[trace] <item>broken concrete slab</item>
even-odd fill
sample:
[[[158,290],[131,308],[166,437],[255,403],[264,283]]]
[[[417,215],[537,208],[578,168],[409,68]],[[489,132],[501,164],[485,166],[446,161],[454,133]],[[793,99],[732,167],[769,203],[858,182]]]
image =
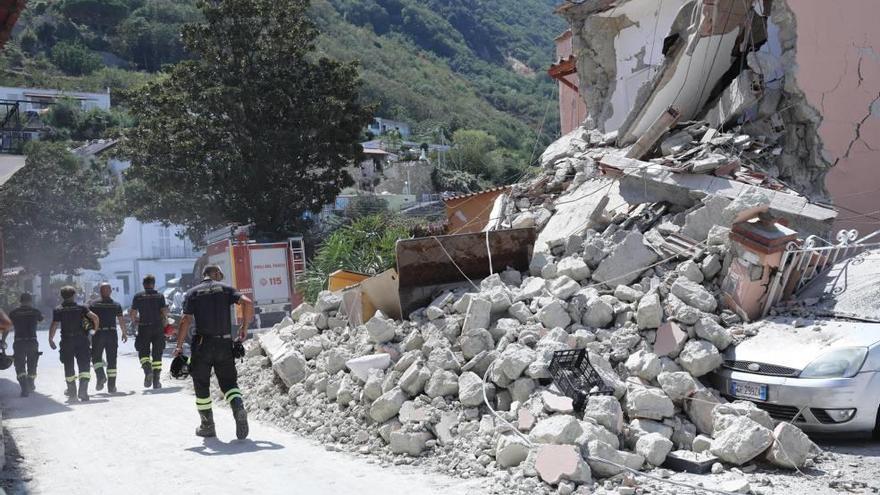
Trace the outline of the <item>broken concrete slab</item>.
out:
[[[651,329],[661,327],[664,314],[660,299],[658,294],[652,292],[646,296],[642,297],[638,304],[638,308],[636,314],[636,321],[640,330]]]
[[[773,431],[774,442],[766,452],[765,457],[768,462],[777,466],[789,469],[798,469],[803,468],[810,457],[815,445],[804,432],[795,426],[786,422],[780,422]]]
[[[670,290],[677,297],[690,306],[709,313],[714,312],[717,307],[717,301],[713,295],[702,285],[692,282],[683,277],[679,277],[673,284]]]
[[[617,195],[617,183],[607,179],[596,179],[587,181],[571,192],[560,196],[555,203],[555,212],[539,234],[534,247],[536,253],[549,252],[551,245],[562,244],[572,235],[580,234],[594,226],[595,222],[599,221],[610,197]],[[619,200],[613,204],[620,204]]]
[[[458,377],[459,400],[464,407],[474,407],[483,404],[483,386],[482,379],[473,372],[465,371]]]
[[[428,432],[423,431],[417,432],[408,432],[401,429],[390,433],[390,445],[391,451],[397,454],[406,454],[412,456],[419,456],[426,448],[427,442],[434,437]]]
[[[619,434],[623,431],[624,423],[624,417],[622,408],[619,401],[615,398],[610,396],[590,396],[587,400],[584,406],[583,417],[591,419],[611,432],[615,434]]]
[[[664,356],[677,357],[685,345],[688,339],[688,334],[675,322],[666,322],[658,328],[654,345],[654,353],[659,356]]]
[[[747,417],[739,416],[734,418],[725,430],[717,434],[713,440],[710,448],[711,452],[725,462],[740,466],[750,461],[768,449],[773,442],[773,432]]]
[[[640,386],[628,386],[625,405],[627,413],[630,418],[642,418],[660,420],[674,415],[674,405],[670,398],[660,389]]]
[[[583,431],[581,425],[574,416],[568,415],[556,415],[539,421],[530,432],[529,437],[531,441],[536,443],[559,444],[574,444]]]
[[[707,341],[703,340],[690,340],[685,345],[678,358],[680,365],[697,378],[703,376],[720,367],[723,362],[723,358],[714,345]]]
[[[395,417],[406,400],[406,395],[399,387],[395,387],[382,395],[372,403],[369,413],[371,418],[378,423],[383,423]]]
[[[566,480],[578,483],[586,483],[590,481],[592,474],[590,468],[581,455],[576,446],[572,445],[543,445],[539,447],[535,463],[535,469],[543,481],[552,485],[557,485],[561,481]]]
[[[603,282],[615,288],[619,284],[629,285],[638,280],[642,272],[659,259],[656,253],[645,245],[643,235],[636,231],[629,232],[623,241],[614,247],[610,255],[603,259],[593,274],[593,279],[599,282]]]
[[[391,356],[386,353],[377,354],[367,355],[347,360],[345,364],[349,371],[362,382],[366,382],[369,375],[370,370],[377,369],[384,370],[391,366]]]
[[[272,368],[286,386],[290,387],[304,380],[307,374],[307,363],[305,357],[293,347],[287,344],[280,351],[276,353],[276,357],[272,364]]]
[[[499,436],[495,450],[495,457],[496,461],[500,467],[505,468],[515,467],[521,464],[527,458],[529,451],[529,446],[526,441],[515,434],[507,434]]]
[[[645,458],[646,461],[653,466],[658,466],[662,465],[673,446],[673,442],[659,433],[649,433],[640,437],[636,443],[635,452]]]
[[[388,319],[381,311],[377,311],[373,317],[366,323],[366,328],[370,338],[370,340],[378,344],[383,344],[392,340],[393,340],[396,334],[396,327],[393,320]]]
[[[550,391],[545,391],[541,393],[541,398],[544,405],[544,410],[551,414],[555,413],[570,414],[574,412],[573,401],[570,397],[559,395]]]

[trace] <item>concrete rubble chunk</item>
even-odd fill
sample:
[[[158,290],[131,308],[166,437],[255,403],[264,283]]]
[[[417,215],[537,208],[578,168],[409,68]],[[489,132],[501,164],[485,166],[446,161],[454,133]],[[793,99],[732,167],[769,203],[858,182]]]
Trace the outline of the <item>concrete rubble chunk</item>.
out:
[[[535,381],[530,378],[522,377],[515,380],[509,388],[512,401],[523,403],[530,398],[531,394],[536,389]]]
[[[584,460],[576,446],[572,445],[543,445],[539,447],[535,463],[535,468],[542,481],[552,485],[556,485],[565,480],[577,483],[586,483],[590,481],[592,474],[589,466]]]
[[[342,303],[342,297],[341,293],[336,293],[328,291],[321,291],[318,295],[315,307],[316,311],[319,312],[324,313],[338,310]]]
[[[301,382],[306,378],[307,372],[307,362],[303,355],[288,344],[282,351],[276,354],[276,358],[272,362],[272,366],[274,371],[288,388]]]
[[[614,293],[614,297],[620,300],[625,302],[632,303],[637,302],[643,298],[644,296],[643,292],[629,287],[625,285],[618,285],[615,289]]]
[[[636,322],[640,330],[659,328],[662,324],[663,316],[663,309],[661,304],[659,295],[655,293],[651,293],[642,297],[638,304],[638,308],[636,314]]]
[[[695,332],[697,336],[712,343],[718,350],[722,351],[729,347],[733,341],[732,336],[729,331],[710,318],[701,318],[694,327]]]
[[[685,303],[704,312],[712,313],[717,309],[717,302],[714,296],[704,287],[685,278],[679,277],[673,284],[671,288],[671,292]]]
[[[375,369],[384,370],[391,366],[391,356],[386,353],[377,354],[367,355],[351,359],[345,362],[345,365],[351,373],[362,382],[366,382],[371,370]]]
[[[459,340],[459,344],[463,355],[466,360],[470,360],[482,352],[486,352],[495,348],[495,344],[492,335],[484,328],[474,328],[464,330]]]
[[[716,406],[722,403],[721,397],[715,392],[706,388],[699,388],[692,396],[694,400],[688,400],[684,402],[683,408],[688,417],[694,424],[697,428],[698,432],[708,436],[712,436],[714,432],[714,419],[713,412]]]
[[[377,311],[375,315],[366,323],[366,328],[371,341],[378,344],[383,344],[391,341],[394,339],[396,332],[396,327],[394,321],[387,318],[381,311]]]
[[[724,462],[740,466],[754,459],[768,449],[773,442],[773,432],[747,417],[739,416],[734,418],[725,430],[716,435],[712,442],[710,451]]]
[[[326,371],[330,374],[333,375],[346,368],[346,362],[349,360],[350,356],[349,352],[341,348],[334,348],[327,351],[324,355],[326,359],[325,364]]]
[[[580,290],[581,286],[574,280],[567,275],[563,275],[553,280],[550,285],[549,290],[552,295],[562,300],[567,300]]]
[[[591,273],[590,269],[582,259],[578,257],[571,256],[561,259],[557,265],[557,276],[566,276],[578,282],[588,279]]]
[[[813,442],[798,427],[786,422],[780,422],[773,431],[774,442],[767,451],[765,456],[766,460],[772,464],[783,468],[792,469],[799,469],[804,467],[807,461],[811,456],[814,446]]]
[[[406,370],[401,377],[399,383],[399,387],[411,397],[415,397],[422,393],[425,385],[431,376],[431,372],[425,367],[421,365],[413,365]]]
[[[587,447],[589,454],[588,463],[593,472],[597,477],[604,478],[614,476],[624,471],[624,470],[618,467],[599,460],[600,459],[611,461],[617,464],[637,470],[641,468],[645,461],[644,457],[639,454],[618,450],[607,443],[599,440],[592,440],[588,442]]]
[[[686,215],[684,227],[682,229],[682,234],[697,241],[702,241],[706,239],[711,228],[716,225],[721,225],[726,227],[730,225],[724,212],[725,208],[730,204],[730,200],[718,195],[712,195],[704,200],[703,206]]]
[[[529,301],[541,295],[547,286],[547,282],[545,279],[538,277],[530,277],[524,281],[520,290],[516,297],[514,299],[514,303],[522,301]]]
[[[491,321],[492,302],[481,297],[476,297],[471,299],[470,303],[468,307],[465,320],[461,331],[466,331],[479,328],[484,329],[489,328]]]
[[[574,444],[581,435],[583,431],[581,425],[575,417],[570,415],[558,415],[540,420],[531,431],[529,436],[530,440],[536,443],[559,444]]]
[[[529,271],[530,275],[534,277],[539,277],[543,271],[544,267],[553,262],[554,259],[552,255],[548,253],[539,251],[535,252],[530,262]]]
[[[681,401],[695,393],[701,386],[690,373],[684,372],[663,372],[658,375],[657,379],[661,387],[668,396],[674,401]]]
[[[644,418],[658,420],[674,416],[674,405],[670,398],[660,389],[637,386],[629,386],[626,397],[625,406],[627,414],[631,418]]]
[[[313,313],[317,310],[310,304],[304,302],[299,305],[291,311],[290,317],[294,322],[298,322],[301,316],[308,313]]]
[[[580,422],[583,432],[576,443],[579,445],[585,445],[590,441],[596,439],[606,443],[616,449],[620,447],[620,440],[617,434],[613,433],[604,427],[595,423],[591,420],[588,419]]]
[[[667,315],[673,320],[686,325],[694,325],[705,314],[700,310],[685,303],[675,295],[670,293],[666,299],[667,311]]]
[[[259,336],[258,341],[262,350],[271,362],[275,362],[281,354],[289,349],[285,341],[281,336],[280,331],[274,329]]]
[[[694,440],[692,446],[692,450],[696,453],[700,453],[708,451],[711,447],[712,438],[708,436],[704,435],[697,435]]]
[[[406,400],[406,395],[399,387],[395,387],[382,395],[372,403],[369,413],[370,417],[377,423],[383,423],[397,416],[403,404]]]
[[[366,378],[363,390],[364,402],[367,403],[371,403],[377,399],[382,395],[382,384],[384,380],[384,372],[379,369],[372,369],[368,371],[367,380]]]
[[[473,407],[481,405],[484,402],[483,397],[483,386],[482,379],[473,372],[464,372],[458,377],[459,400],[464,407]]]
[[[654,380],[660,373],[662,369],[659,357],[655,354],[640,350],[630,355],[625,362],[625,367],[629,373],[650,382]]]
[[[704,280],[704,275],[699,265],[692,260],[688,260],[679,264],[676,268],[676,272],[693,283],[702,284]]]
[[[650,433],[639,437],[636,443],[635,452],[645,458],[648,463],[654,466],[661,466],[665,461],[667,456],[673,447],[673,442],[659,433]]]
[[[702,377],[720,367],[723,362],[723,358],[714,345],[707,341],[703,340],[690,340],[685,345],[679,356],[679,361],[682,367],[692,374],[696,378]]]
[[[585,326],[596,328],[604,328],[611,324],[614,320],[614,307],[602,298],[595,298],[589,301],[582,321]]]
[[[744,416],[771,430],[776,426],[776,421],[773,420],[769,413],[759,408],[752,402],[740,400],[724,404],[721,404],[715,407],[712,412],[713,422],[713,430],[716,434],[730,427],[734,418]]]
[[[508,310],[508,314],[512,316],[517,319],[521,323],[527,323],[533,315],[526,304],[520,301],[513,304]]]
[[[619,401],[615,398],[610,396],[590,396],[585,404],[583,415],[585,419],[590,418],[600,425],[604,427],[614,434],[619,434],[623,431],[624,421],[623,411]]]
[[[425,387],[425,394],[432,398],[448,396],[458,396],[458,376],[454,373],[446,370],[436,369],[432,374]]]
[[[547,328],[554,328],[558,327],[565,328],[571,323],[571,318],[567,312],[559,301],[554,301],[543,307],[537,314],[538,320]]]
[[[500,435],[496,443],[495,454],[496,461],[500,467],[505,468],[515,467],[521,464],[527,458],[529,451],[529,445],[525,440],[514,434]]]
[[[657,254],[645,245],[641,233],[635,231],[629,233],[623,241],[612,249],[612,253],[602,260],[592,276],[595,281],[602,282],[615,287],[620,284],[629,285],[640,278],[642,272],[650,265],[658,260]]]
[[[545,391],[541,393],[541,398],[544,405],[544,410],[551,414],[556,413],[570,414],[574,412],[573,401],[570,397],[559,395],[549,391]]]
[[[635,418],[630,423],[630,435],[634,436],[636,439],[644,435],[652,433],[657,433],[666,438],[671,439],[674,433],[674,428],[664,423],[652,420],[640,418]]]
[[[427,408],[418,406],[415,401],[406,401],[401,407],[397,418],[403,423],[420,422],[427,421],[428,417]]]
[[[392,453],[401,454],[406,454],[412,456],[418,456],[422,454],[426,448],[427,442],[434,437],[428,432],[423,431],[417,432],[410,432],[402,430],[392,431],[390,435],[390,445]]]
[[[518,379],[530,364],[536,360],[535,352],[527,347],[517,344],[510,344],[499,357],[495,364],[496,369],[506,377],[510,381]]]
[[[717,254],[711,254],[705,257],[701,263],[700,268],[706,280],[712,280],[717,274],[721,272],[723,266],[722,263],[722,257]]]

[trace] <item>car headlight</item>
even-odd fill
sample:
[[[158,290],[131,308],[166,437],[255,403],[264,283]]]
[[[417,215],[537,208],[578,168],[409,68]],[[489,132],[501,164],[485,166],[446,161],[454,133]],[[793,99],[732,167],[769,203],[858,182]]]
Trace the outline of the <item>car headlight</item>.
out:
[[[852,347],[850,348],[843,348],[834,350],[822,355],[806,366],[799,376],[801,378],[849,378],[855,376],[861,369],[867,357],[868,349],[864,347]]]

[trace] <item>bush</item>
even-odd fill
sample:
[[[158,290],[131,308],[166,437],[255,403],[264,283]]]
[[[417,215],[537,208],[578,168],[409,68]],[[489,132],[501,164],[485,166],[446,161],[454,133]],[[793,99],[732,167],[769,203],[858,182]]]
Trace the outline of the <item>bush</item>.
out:
[[[103,66],[101,58],[97,55],[81,44],[77,43],[62,42],[54,46],[51,51],[50,58],[53,63],[60,69],[69,75],[78,76],[90,74]]]
[[[387,215],[371,215],[356,219],[351,224],[339,228],[324,241],[309,264],[306,272],[300,280],[298,288],[304,295],[307,301],[314,301],[320,291],[326,289],[330,274],[341,269],[372,275],[380,273],[395,265],[395,247],[397,240],[410,237],[410,228],[404,220]]]

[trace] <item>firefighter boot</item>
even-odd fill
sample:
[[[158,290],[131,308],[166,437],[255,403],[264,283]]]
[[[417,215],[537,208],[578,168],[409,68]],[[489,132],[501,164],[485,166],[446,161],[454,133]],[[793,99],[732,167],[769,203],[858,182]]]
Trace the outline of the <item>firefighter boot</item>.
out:
[[[109,377],[108,380],[108,392],[112,394],[116,393],[117,392],[116,383],[116,377]]]
[[[28,397],[30,390],[30,385],[27,377],[20,377],[18,380],[21,389],[20,394],[21,397]]]
[[[160,380],[161,370],[152,370],[152,388],[155,389],[161,389],[162,387]]]
[[[247,413],[240,397],[237,397],[230,402],[236,425],[236,437],[241,440],[247,438],[249,431],[249,427],[247,417]]]
[[[34,392],[36,391],[35,386],[35,377],[30,375],[27,379],[30,392]]]
[[[213,415],[211,410],[198,411],[202,423],[196,428],[196,435],[202,437],[216,437],[215,427],[213,419]]]
[[[79,385],[78,398],[82,401],[89,401],[88,389],[89,379],[85,378],[81,378],[79,381]]]
[[[97,380],[96,383],[96,390],[99,391],[103,390],[104,384],[106,383],[107,379],[104,368],[97,368],[95,371]]]
[[[68,382],[67,383],[67,389],[65,393],[65,395],[71,399],[76,399],[77,395],[77,391],[75,382],[71,381],[70,381]]]

